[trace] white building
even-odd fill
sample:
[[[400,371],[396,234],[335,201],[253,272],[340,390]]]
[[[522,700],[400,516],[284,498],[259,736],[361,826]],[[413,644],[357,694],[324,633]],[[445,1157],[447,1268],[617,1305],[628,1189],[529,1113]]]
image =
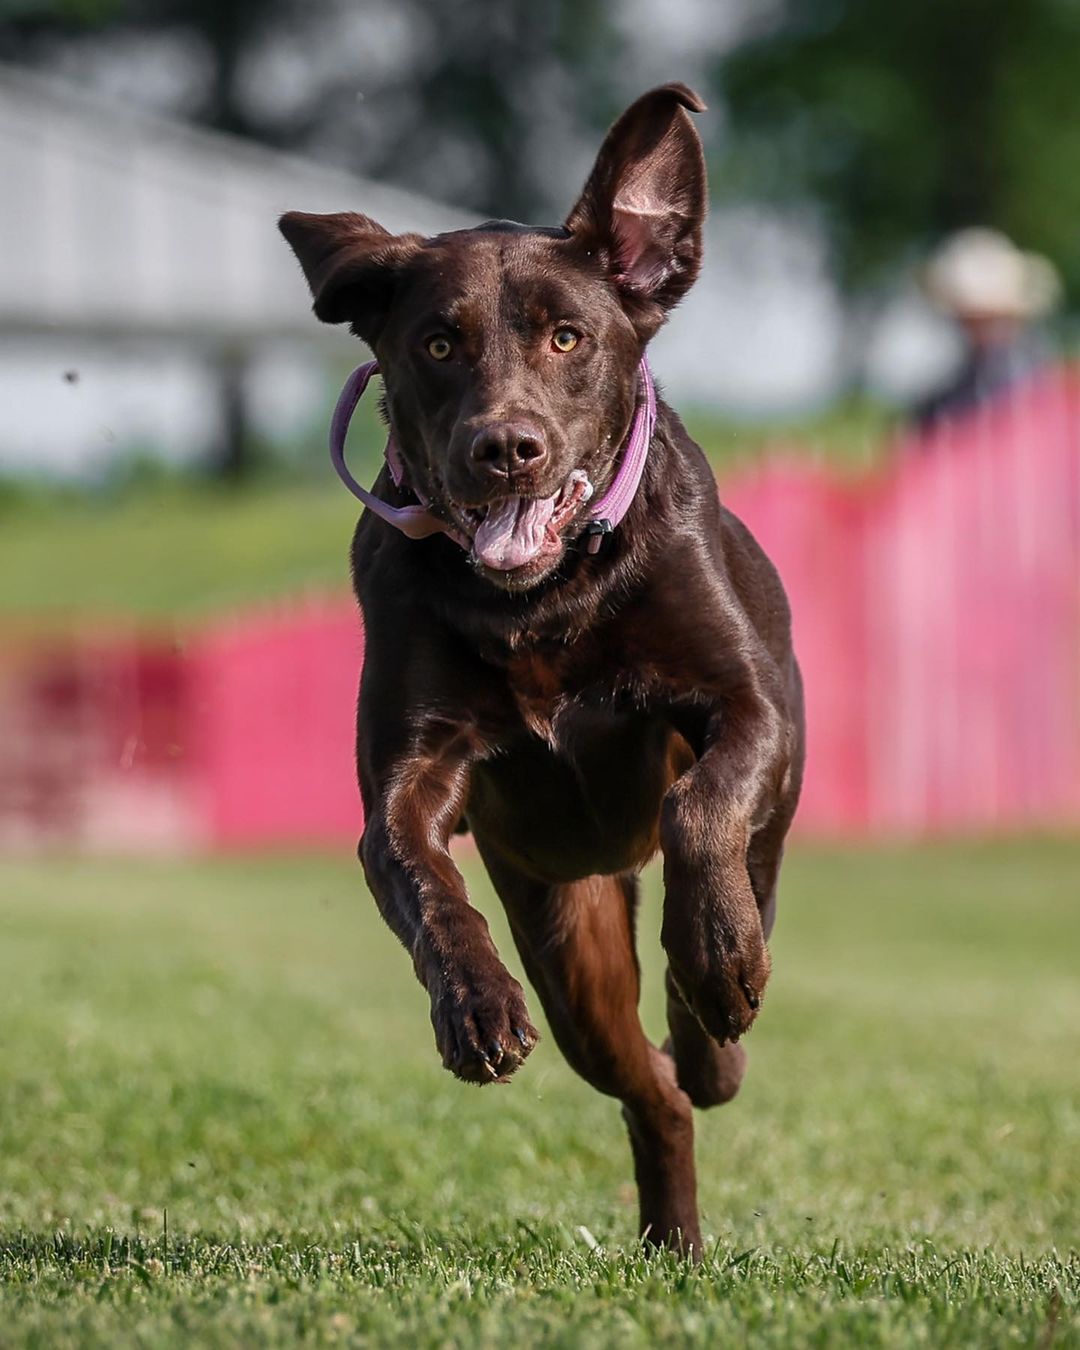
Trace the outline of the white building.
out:
[[[90,470],[121,452],[143,450],[181,459],[204,453],[222,436],[221,372],[243,367],[255,433],[286,443],[312,416],[325,415],[327,359],[343,367],[351,357],[346,337],[315,322],[305,282],[275,224],[282,211],[362,209],[392,229],[431,233],[472,223],[467,216],[422,198],[252,145],[111,105],[40,76],[4,67],[0,76],[0,469]]]
[[[255,436],[286,447],[324,423],[338,377],[356,350],[344,333],[317,324],[299,270],[275,227],[283,210],[362,210],[392,229],[432,233],[469,225],[469,216],[441,204],[329,168],[108,102],[41,75],[0,67],[0,472],[23,468],[48,473],[92,473],[121,454],[137,452],[190,460],[223,443],[242,403]],[[803,229],[748,208],[715,211],[709,221],[705,267],[699,283],[653,346],[653,366],[677,401],[751,413],[819,403],[835,388],[843,363],[844,312],[826,273],[823,251]]]

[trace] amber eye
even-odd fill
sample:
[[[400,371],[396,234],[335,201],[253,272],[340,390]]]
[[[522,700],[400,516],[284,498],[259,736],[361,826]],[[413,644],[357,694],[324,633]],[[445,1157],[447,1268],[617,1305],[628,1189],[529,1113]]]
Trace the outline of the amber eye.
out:
[[[552,339],[552,345],[557,351],[565,353],[574,349],[578,344],[580,336],[576,331],[568,327],[561,327],[554,332]]]
[[[432,358],[438,361],[444,361],[451,355],[452,345],[448,338],[440,335],[430,338],[426,344],[427,351]]]

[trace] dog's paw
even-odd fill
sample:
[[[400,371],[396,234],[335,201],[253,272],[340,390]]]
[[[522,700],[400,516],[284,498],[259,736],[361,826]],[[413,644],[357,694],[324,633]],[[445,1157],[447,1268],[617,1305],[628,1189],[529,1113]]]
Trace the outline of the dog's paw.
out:
[[[493,974],[476,981],[461,977],[446,982],[433,994],[431,1015],[437,1045],[444,1066],[462,1081],[479,1084],[507,1081],[533,1049],[540,1037],[529,1018],[521,986],[503,969],[496,978]]]
[[[730,935],[711,941],[680,941],[664,934],[671,975],[684,1002],[706,1031],[721,1044],[737,1040],[751,1028],[760,1008],[770,971],[769,953],[759,929],[758,934]]]

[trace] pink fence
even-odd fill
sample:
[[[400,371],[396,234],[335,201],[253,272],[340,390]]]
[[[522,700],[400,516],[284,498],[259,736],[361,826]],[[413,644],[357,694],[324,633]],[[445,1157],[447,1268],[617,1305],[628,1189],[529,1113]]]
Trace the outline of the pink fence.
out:
[[[976,415],[901,445],[888,471],[872,480],[845,485],[797,464],[772,465],[723,494],[769,548],[788,586],[807,689],[810,761],[801,825],[808,830],[843,833],[913,833],[1080,824],[1080,381],[1058,372]]]
[[[848,836],[1080,826],[1080,381],[1058,372],[1003,403],[920,441],[900,444],[886,471],[852,481],[792,456],[723,484],[721,493],[769,550],[788,586],[807,691],[810,755],[799,828],[806,833]],[[352,769],[353,715],[363,636],[350,600],[302,603],[227,620],[188,637],[182,648],[120,633],[90,642],[71,634],[45,648],[9,646],[0,667],[0,839],[64,839],[119,846],[229,846],[356,840],[362,822]]]
[[[210,839],[223,845],[297,841],[306,843],[358,839],[363,824],[354,767],[354,716],[363,649],[362,627],[352,599],[308,603],[276,614],[257,614],[222,623],[203,634],[193,651],[190,672],[192,773],[204,793],[205,824]]]
[[[206,839],[201,803],[203,791],[194,784],[186,754],[192,720],[189,702],[190,671],[177,643],[115,626],[106,631],[58,634],[44,641],[9,633],[0,648],[0,843],[19,847],[176,848]]]

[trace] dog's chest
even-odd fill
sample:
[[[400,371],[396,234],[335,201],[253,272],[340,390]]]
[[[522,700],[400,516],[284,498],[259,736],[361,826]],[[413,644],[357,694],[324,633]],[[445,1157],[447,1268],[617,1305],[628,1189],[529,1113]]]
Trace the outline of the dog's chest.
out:
[[[515,656],[507,668],[508,685],[516,708],[527,730],[545,742],[554,750],[569,751],[582,736],[620,719],[631,700],[627,682],[614,679],[593,648],[572,647],[533,651]]]

